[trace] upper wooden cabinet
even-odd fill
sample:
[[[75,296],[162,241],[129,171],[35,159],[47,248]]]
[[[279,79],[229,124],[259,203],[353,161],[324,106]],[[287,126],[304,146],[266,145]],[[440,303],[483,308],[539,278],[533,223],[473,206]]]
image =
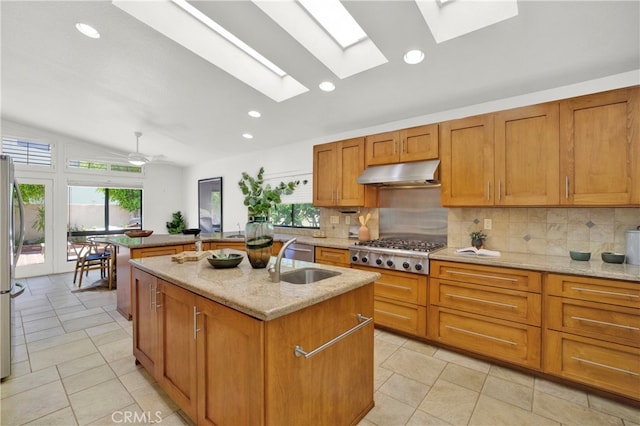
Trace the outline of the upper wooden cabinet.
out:
[[[365,196],[365,186],[357,184],[357,178],[364,170],[364,156],[365,138],[361,137],[337,142],[318,145],[314,145],[313,180],[313,205],[317,207],[352,206],[364,206],[370,204]]]
[[[425,160],[433,159],[437,159],[439,154],[438,145],[438,124],[420,126],[402,130],[378,134],[366,137],[366,166]]]
[[[560,138],[561,142],[560,167],[561,203],[572,205],[640,205],[640,109],[638,105],[640,87],[632,87],[564,100],[560,102]]]
[[[446,206],[480,206],[491,205],[514,206],[537,205],[558,205],[559,189],[557,180],[559,164],[558,143],[558,103],[547,103],[446,122],[441,125],[441,142],[442,203]]]

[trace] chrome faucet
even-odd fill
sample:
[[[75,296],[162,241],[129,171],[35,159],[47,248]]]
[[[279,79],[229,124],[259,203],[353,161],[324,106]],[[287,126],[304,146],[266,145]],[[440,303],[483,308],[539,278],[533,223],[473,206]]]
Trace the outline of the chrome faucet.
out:
[[[271,281],[275,283],[280,282],[281,261],[288,246],[295,242],[297,238],[292,238],[285,243],[280,250],[277,256],[274,264],[270,264],[268,270]]]

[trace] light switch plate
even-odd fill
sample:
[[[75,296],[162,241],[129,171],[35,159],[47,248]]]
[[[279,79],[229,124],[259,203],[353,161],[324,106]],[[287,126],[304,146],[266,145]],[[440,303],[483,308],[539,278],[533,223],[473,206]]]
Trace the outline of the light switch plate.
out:
[[[492,220],[490,219],[484,219],[484,229],[487,230],[491,230],[492,228]]]

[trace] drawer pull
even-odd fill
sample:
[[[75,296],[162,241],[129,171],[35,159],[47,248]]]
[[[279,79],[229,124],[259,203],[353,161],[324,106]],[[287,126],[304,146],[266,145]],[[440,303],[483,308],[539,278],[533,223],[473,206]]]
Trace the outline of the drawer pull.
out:
[[[367,318],[361,314],[357,314],[358,324],[345,332],[327,342],[313,350],[309,352],[305,352],[300,345],[295,345],[294,353],[296,357],[304,356],[305,359],[309,358],[313,356],[336,343],[351,334],[367,325],[369,323],[373,321],[373,318]]]
[[[632,294],[621,293],[606,291],[589,289],[585,288],[575,287],[570,288],[573,290],[587,292],[617,296],[621,297],[640,298],[640,296]]]
[[[635,376],[640,376],[640,374],[632,371],[619,368],[599,363],[581,358],[580,357],[572,356],[571,359],[572,359],[579,362],[584,362],[584,363],[604,368],[616,371]]]
[[[515,346],[517,346],[517,343],[503,339],[498,338],[491,336],[479,333],[448,325],[444,326],[450,329],[464,333],[469,334],[480,337],[508,344]]]
[[[391,316],[407,320],[411,320],[411,318],[403,315],[395,314],[390,312],[379,310],[375,310],[375,312],[389,316]]]
[[[511,278],[501,277],[488,275],[472,273],[463,272],[457,271],[446,270],[444,271],[453,275],[457,274],[460,275],[472,276],[477,277],[494,279],[501,280],[509,281],[513,282],[517,282],[517,279]]]
[[[602,321],[579,317],[573,316],[571,318],[578,321],[589,322],[604,325],[622,328],[632,330],[640,330],[640,328],[632,326],[623,325],[619,324],[606,322]]]
[[[383,286],[401,290],[409,292],[411,291],[411,289],[405,286],[402,286],[391,284],[379,282],[375,283],[380,286]]]
[[[516,305],[499,302],[498,302],[487,300],[471,297],[458,295],[454,294],[446,293],[445,295],[452,298],[456,298],[473,301],[500,306],[512,308],[518,308],[518,306]]]

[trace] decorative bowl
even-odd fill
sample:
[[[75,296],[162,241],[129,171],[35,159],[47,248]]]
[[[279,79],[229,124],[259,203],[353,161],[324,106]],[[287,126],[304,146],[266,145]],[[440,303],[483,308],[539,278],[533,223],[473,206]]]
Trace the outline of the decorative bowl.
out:
[[[579,261],[586,261],[590,260],[591,254],[590,252],[576,251],[570,251],[570,255],[571,259]]]
[[[196,236],[200,234],[201,233],[201,229],[197,228],[190,228],[186,229],[183,229],[182,233],[186,235],[194,235]]]
[[[244,256],[240,254],[236,254],[232,253],[227,255],[219,255],[220,257],[216,257],[214,255],[207,257],[208,262],[215,268],[230,268],[238,266],[243,260]]]
[[[625,259],[625,254],[620,253],[606,252],[602,252],[601,255],[602,260],[607,263],[613,263],[620,264],[624,263]]]
[[[152,230],[129,230],[124,232],[125,235],[131,238],[143,237],[147,237],[151,235],[154,231]]]

